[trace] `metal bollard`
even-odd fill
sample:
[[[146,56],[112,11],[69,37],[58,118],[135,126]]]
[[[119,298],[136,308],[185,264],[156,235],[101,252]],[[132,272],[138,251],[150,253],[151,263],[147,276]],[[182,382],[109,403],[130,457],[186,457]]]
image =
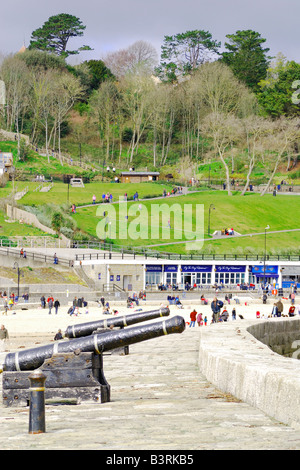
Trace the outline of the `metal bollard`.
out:
[[[32,372],[29,376],[30,384],[30,402],[29,425],[29,434],[37,434],[45,432],[45,386],[46,376],[41,371],[37,369]]]

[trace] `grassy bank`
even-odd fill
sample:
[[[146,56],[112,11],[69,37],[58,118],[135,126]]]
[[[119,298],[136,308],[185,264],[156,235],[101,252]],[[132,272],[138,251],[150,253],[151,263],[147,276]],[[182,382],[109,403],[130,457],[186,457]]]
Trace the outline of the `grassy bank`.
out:
[[[194,208],[200,204],[204,222],[196,238],[208,238],[209,207],[212,203],[216,209],[211,209],[210,216],[210,233],[227,228],[232,228],[242,235],[250,235],[246,237],[234,238],[226,237],[216,240],[211,238],[205,241],[199,252],[208,253],[234,253],[238,254],[247,253],[260,253],[264,252],[264,230],[266,226],[270,226],[270,232],[283,230],[300,228],[299,224],[300,216],[300,201],[298,196],[278,196],[266,195],[262,197],[257,194],[248,194],[242,198],[238,192],[229,198],[225,192],[217,192],[208,191],[174,198],[167,198],[154,201],[143,201],[144,216],[139,219],[138,203],[128,203],[128,226],[135,221],[142,226],[148,224],[148,238],[122,238],[125,234],[120,232],[119,220],[123,220],[123,213],[119,217],[119,206],[115,205],[112,211],[107,204],[108,215],[111,222],[116,218],[117,222],[117,236],[114,244],[132,247],[143,247],[160,244],[165,244],[154,248],[158,250],[180,253],[186,253],[185,244],[176,243],[187,240],[183,233],[180,239],[174,225],[174,217],[172,211],[172,204],[180,204],[174,208],[183,211],[184,205],[190,205]],[[299,254],[300,250],[300,232],[284,232],[276,234],[268,234],[267,252],[276,254],[293,253]],[[97,239],[97,225],[103,218],[102,205],[97,216],[95,207],[78,208],[78,212],[74,216],[78,227]],[[168,220],[161,218],[154,224],[157,229],[157,223],[160,229],[158,237],[153,238],[150,231],[151,223],[151,213],[154,205],[165,203],[170,207],[170,238],[164,239],[162,231],[166,229]],[[194,212],[193,217],[192,230],[195,231],[197,226],[196,214]],[[177,242],[172,245],[164,245],[170,241]],[[263,235],[254,235],[261,232]],[[133,214],[135,208],[137,214]],[[107,237],[112,234],[108,232]]]

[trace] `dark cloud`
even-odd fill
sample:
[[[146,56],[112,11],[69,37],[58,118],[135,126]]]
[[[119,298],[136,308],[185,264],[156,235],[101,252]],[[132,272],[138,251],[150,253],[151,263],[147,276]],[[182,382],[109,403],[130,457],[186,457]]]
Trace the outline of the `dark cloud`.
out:
[[[0,51],[5,54],[18,51],[25,40],[25,45],[29,44],[32,31],[41,26],[50,16],[62,13],[68,13],[79,17],[86,26],[84,37],[69,41],[69,48],[75,48],[83,44],[89,44],[95,51],[80,54],[75,60],[79,62],[87,58],[99,59],[107,52],[126,47],[138,40],[149,41],[159,52],[164,36],[195,29],[202,29],[210,31],[215,39],[220,40],[223,46],[227,35],[242,29],[252,29],[259,32],[267,41],[266,46],[270,48],[270,54],[275,55],[280,51],[290,60],[300,61],[300,51],[298,45],[298,27],[300,8],[299,0],[254,0],[247,2],[243,0],[82,0],[54,0],[50,2],[43,0],[16,0],[12,2],[6,2],[1,6]]]

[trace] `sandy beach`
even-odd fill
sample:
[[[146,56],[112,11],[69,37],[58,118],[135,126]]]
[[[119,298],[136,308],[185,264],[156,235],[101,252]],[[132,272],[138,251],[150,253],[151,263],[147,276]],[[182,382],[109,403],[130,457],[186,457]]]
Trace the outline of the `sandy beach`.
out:
[[[48,308],[28,308],[28,310],[14,309],[6,313],[8,315],[0,314],[0,324],[3,324],[8,331],[9,337],[5,347],[5,352],[14,351],[25,348],[31,348],[36,346],[54,341],[54,336],[60,328],[63,334],[68,326],[102,319],[113,318],[114,315],[104,315],[101,308],[93,301],[88,306],[88,314],[85,308],[81,308],[77,316],[68,314],[68,307],[64,306],[60,307],[56,315],[53,308],[51,314],[48,313]],[[272,298],[268,299],[268,303],[264,305],[261,300],[253,301],[255,300],[245,298],[240,304],[236,304],[232,300],[230,304],[224,303],[229,315],[228,322],[234,321],[239,322],[244,321],[238,315],[242,315],[244,319],[248,320],[261,321],[271,314],[273,303],[277,300]],[[180,315],[185,319],[187,328],[189,328],[191,310],[195,309],[197,313],[201,312],[203,317],[207,316],[207,329],[211,323],[212,315],[210,304],[211,298],[207,305],[201,305],[200,301],[188,300],[183,301],[183,308],[179,308],[174,305],[169,305],[170,311],[170,316]],[[114,303],[110,302],[110,311],[117,310],[119,316],[130,315],[139,311],[146,312],[151,310],[158,309],[162,306],[168,306],[167,302],[162,303],[160,302],[148,301],[140,302],[140,305],[133,308],[127,308],[124,302],[119,301]],[[290,301],[283,301],[284,307],[283,315],[288,315],[288,311],[290,306]],[[236,311],[236,320],[232,320],[232,310],[234,307]],[[257,312],[260,312],[260,318],[257,318]],[[271,319],[276,322],[276,317]],[[195,328],[199,328],[196,322]]]

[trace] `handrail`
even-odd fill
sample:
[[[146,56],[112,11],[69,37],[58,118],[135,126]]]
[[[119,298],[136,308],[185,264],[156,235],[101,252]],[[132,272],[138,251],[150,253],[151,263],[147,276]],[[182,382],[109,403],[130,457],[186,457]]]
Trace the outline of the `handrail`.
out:
[[[193,254],[180,254],[147,250],[146,249],[133,247],[132,249],[121,246],[117,246],[109,243],[95,242],[77,243],[79,242],[71,242],[71,247],[75,249],[82,248],[99,251],[95,253],[91,252],[84,254],[85,253],[75,254],[75,260],[82,260],[109,259],[125,259],[129,256],[135,258],[142,257],[146,259],[164,259],[178,261],[232,261],[262,261],[265,259],[265,261],[300,261],[300,255],[272,255],[266,254],[265,256],[262,254],[207,254],[203,253]]]
[[[20,253],[20,249],[14,249],[7,247],[0,247],[0,254],[9,255],[13,255],[23,259],[30,258],[33,260],[54,264],[54,256],[44,255],[40,253],[32,252],[27,252],[26,250],[26,257],[22,256]],[[59,257],[58,259],[58,263],[56,264],[65,265],[69,267],[73,267],[74,263],[73,259],[68,259]]]

